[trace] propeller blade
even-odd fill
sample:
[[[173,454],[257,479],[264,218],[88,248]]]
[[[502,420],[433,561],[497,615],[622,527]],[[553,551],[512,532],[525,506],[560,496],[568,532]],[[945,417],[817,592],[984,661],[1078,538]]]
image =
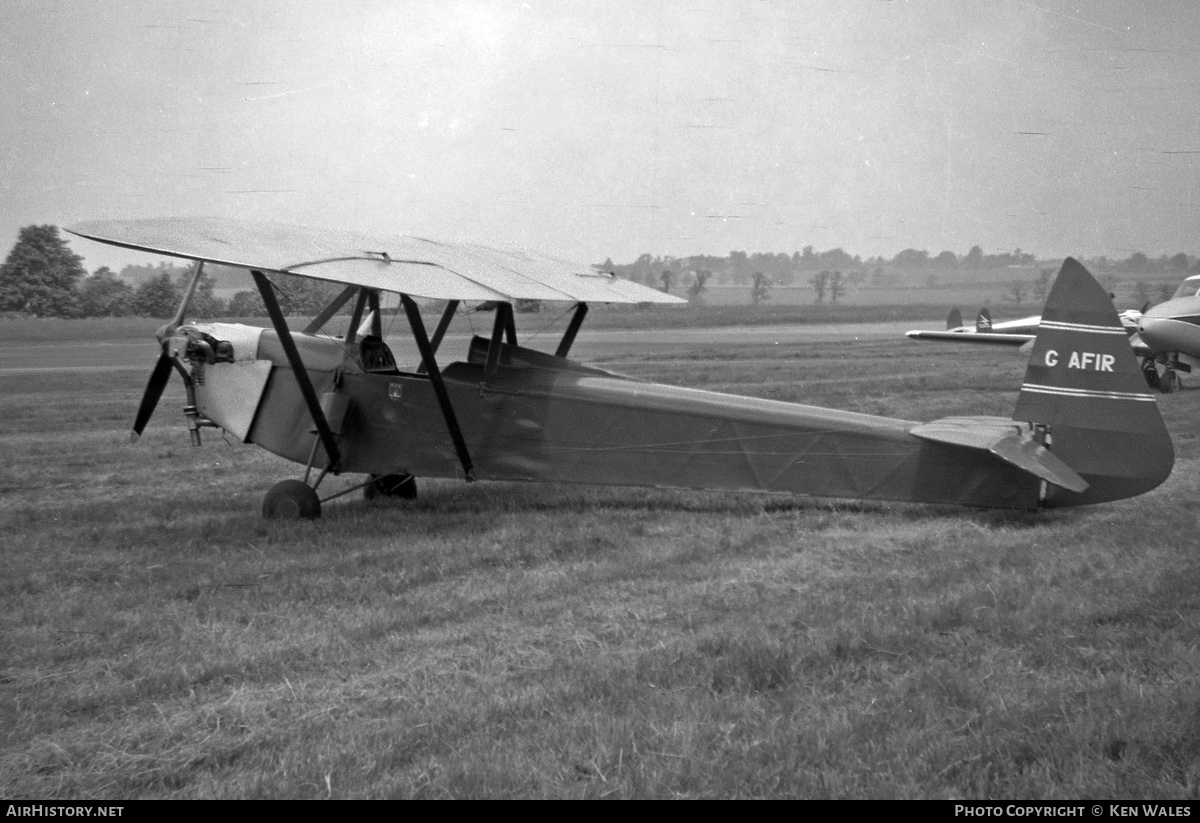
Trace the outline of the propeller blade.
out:
[[[132,431],[131,440],[136,441],[140,436],[153,413],[160,398],[168,382],[173,366],[172,359],[164,350],[158,359],[152,372],[136,416]]]

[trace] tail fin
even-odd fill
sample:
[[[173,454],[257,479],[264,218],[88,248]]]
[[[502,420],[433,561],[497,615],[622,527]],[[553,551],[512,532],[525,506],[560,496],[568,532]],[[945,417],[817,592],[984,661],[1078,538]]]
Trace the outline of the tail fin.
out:
[[[947,317],[946,326],[947,330],[959,328],[962,326],[962,318],[961,313],[958,307],[955,306],[951,308]]]
[[[1067,257],[1049,293],[1013,418],[1047,428],[1050,450],[1087,481],[1090,487],[1081,493],[1051,487],[1044,504],[1049,507],[1095,503],[1135,496],[1156,487],[1170,475],[1174,459],[1174,449],[1153,395],[1149,391],[1124,330],[1107,293],[1078,261]]]
[[[992,320],[988,309],[985,307],[980,309],[976,319],[976,332],[990,332],[992,328]]]

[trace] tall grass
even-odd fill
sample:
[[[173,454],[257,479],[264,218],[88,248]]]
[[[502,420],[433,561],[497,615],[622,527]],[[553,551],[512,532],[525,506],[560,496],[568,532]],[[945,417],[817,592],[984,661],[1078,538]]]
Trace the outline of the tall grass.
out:
[[[368,502],[352,495],[330,504],[317,523],[264,522],[257,513],[263,491],[296,470],[256,450],[219,441],[192,450],[176,413],[183,396],[174,383],[140,444],[126,441],[145,375],[117,372],[0,380],[0,795],[44,798],[221,797],[676,797],[1195,798],[1200,791],[1200,563],[1195,552],[1199,391],[1168,396],[1162,403],[1180,455],[1175,473],[1161,489],[1129,502],[1035,515],[701,492],[423,481],[413,503]],[[1023,366],[1009,354],[946,351],[914,344],[846,340],[813,346],[667,347],[654,352],[599,352],[605,363],[643,377],[771,396],[920,419],[959,413],[1006,413]]]

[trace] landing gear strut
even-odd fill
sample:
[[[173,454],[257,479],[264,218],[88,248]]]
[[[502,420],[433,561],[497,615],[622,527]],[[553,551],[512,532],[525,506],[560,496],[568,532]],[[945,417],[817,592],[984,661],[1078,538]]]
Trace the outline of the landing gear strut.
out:
[[[1148,386],[1153,389],[1160,389],[1161,384],[1156,361],[1154,357],[1144,357],[1141,361],[1141,367],[1143,374]]]
[[[1165,394],[1177,390],[1181,385],[1180,378],[1170,362],[1160,377],[1160,391]]]
[[[389,474],[380,476],[372,476],[370,480],[363,488],[363,492],[365,500],[372,500],[378,497],[387,497],[408,500],[417,499],[417,487],[415,478],[407,474]]]

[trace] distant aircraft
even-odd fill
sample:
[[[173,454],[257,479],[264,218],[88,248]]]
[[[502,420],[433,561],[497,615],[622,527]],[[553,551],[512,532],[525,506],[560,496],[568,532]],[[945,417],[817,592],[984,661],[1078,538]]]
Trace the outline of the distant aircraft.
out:
[[[1033,339],[1041,319],[1039,315],[1032,316],[1016,320],[993,323],[988,308],[980,308],[974,327],[963,325],[960,310],[954,306],[949,312],[945,331],[912,330],[905,333],[911,339],[942,340],[1000,345],[1020,346]]]
[[[1135,350],[1143,357],[1143,367],[1149,380],[1155,376],[1162,391],[1167,392],[1183,385],[1179,376],[1180,372],[1189,374],[1195,369],[1200,369],[1200,275],[1194,275],[1185,279],[1170,299],[1145,310],[1137,320],[1137,332],[1133,340]]]
[[[683,302],[656,290],[543,255],[468,244],[217,219],[95,221],[67,231],[103,243],[196,260],[197,270],[174,318],[157,333],[161,350],[133,425],[135,439],[145,427],[173,371],[183,377],[188,403],[184,411],[195,445],[202,427],[216,427],[305,467],[302,479],[283,480],[266,493],[262,511],[266,517],[317,517],[323,503],[361,488],[367,495],[413,497],[419,476],[777,492],[827,497],[912,501],[1014,509],[1073,506],[1132,497],[1154,488],[1168,476],[1175,460],[1171,440],[1106,293],[1077,260],[1066,259],[1048,297],[1037,341],[1012,417],[953,417],[922,423],[648,383],[577,363],[567,356],[591,302]],[[183,323],[205,261],[249,269],[271,319],[272,329],[225,323]],[[290,274],[344,283],[341,294],[300,331],[290,329],[279,306],[271,274]],[[573,316],[553,353],[518,345],[512,304],[523,299],[575,303]],[[495,302],[491,336],[473,338],[462,361],[442,366],[438,347],[461,301]],[[420,365],[401,371],[382,336],[380,292],[398,292]],[[448,301],[432,336],[428,336],[416,297]],[[316,491],[328,474],[361,473],[365,480],[321,498]],[[352,306],[345,339],[321,335],[322,326],[347,304]]]

